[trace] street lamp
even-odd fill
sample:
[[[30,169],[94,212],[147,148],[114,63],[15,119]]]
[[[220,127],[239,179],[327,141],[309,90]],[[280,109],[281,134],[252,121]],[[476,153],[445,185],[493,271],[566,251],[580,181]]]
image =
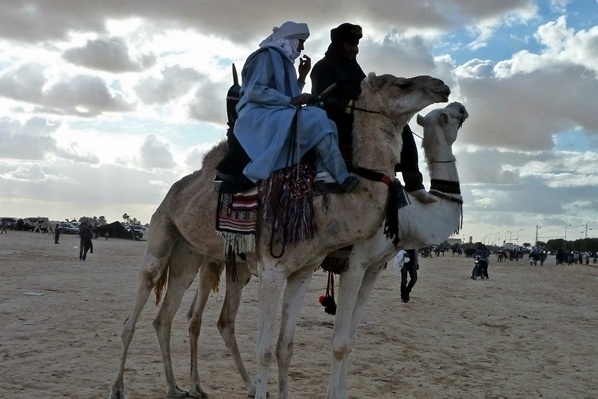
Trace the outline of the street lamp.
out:
[[[538,246],[538,230],[543,227],[536,225],[536,230],[535,241],[535,245]]]
[[[583,228],[585,225],[585,232],[584,239],[587,239],[588,231],[589,230],[594,230],[591,228],[588,229],[588,223],[586,223],[581,225]]]

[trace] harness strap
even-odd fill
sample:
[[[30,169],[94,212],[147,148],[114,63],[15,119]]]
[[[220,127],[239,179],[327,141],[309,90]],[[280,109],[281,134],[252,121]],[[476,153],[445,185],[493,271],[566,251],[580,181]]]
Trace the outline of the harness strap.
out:
[[[388,186],[389,192],[389,197],[386,214],[384,232],[387,237],[393,239],[393,244],[397,245],[399,241],[399,223],[398,218],[399,196],[399,190],[388,175],[373,170],[360,167],[352,167],[351,172],[372,181],[382,182]]]
[[[459,182],[457,181],[449,181],[437,179],[431,179],[431,190],[438,191],[450,194],[461,194]]]

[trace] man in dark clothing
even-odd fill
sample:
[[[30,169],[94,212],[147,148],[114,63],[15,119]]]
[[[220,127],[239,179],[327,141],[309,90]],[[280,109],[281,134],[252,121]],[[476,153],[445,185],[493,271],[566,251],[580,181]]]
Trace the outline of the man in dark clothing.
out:
[[[54,232],[55,238],[55,244],[59,244],[59,237],[61,232],[60,229],[59,224],[56,224]]]
[[[87,224],[82,224],[79,232],[80,238],[80,248],[79,259],[85,262],[88,251],[92,251],[90,252],[93,253],[93,245],[92,241],[93,233],[90,228]]]
[[[359,51],[359,42],[362,37],[361,26],[348,23],[344,23],[331,30],[331,43],[323,58],[315,64],[310,75],[312,82],[312,94],[317,96],[334,84],[336,85],[323,100],[322,107],[326,110],[328,117],[336,123],[339,137],[339,147],[347,165],[351,167],[352,149],[353,102],[358,99],[361,92],[361,82],[365,78],[365,74],[357,62],[356,57]],[[403,145],[401,153],[401,163],[396,165],[395,172],[401,172],[405,185],[406,191],[424,203],[437,202],[436,198],[428,193],[423,187],[423,178],[419,170],[417,148],[411,130],[407,124],[403,130],[402,135]]]
[[[410,299],[410,293],[413,287],[417,281],[417,271],[419,268],[417,250],[406,250],[409,261],[405,263],[401,269],[401,298],[403,302],[407,303]],[[409,274],[409,280],[407,283],[408,277]]]

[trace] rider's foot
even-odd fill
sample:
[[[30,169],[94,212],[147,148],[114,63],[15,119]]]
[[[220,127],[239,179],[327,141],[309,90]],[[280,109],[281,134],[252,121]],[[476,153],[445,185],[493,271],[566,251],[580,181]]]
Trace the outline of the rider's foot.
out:
[[[438,199],[432,195],[428,193],[425,189],[421,189],[410,192],[409,193],[421,202],[425,204],[438,202]]]
[[[315,181],[312,186],[314,191],[318,192],[327,193],[334,193],[339,194],[344,192],[343,188],[337,183],[329,183],[322,181]]]
[[[351,192],[359,183],[358,177],[352,176],[348,176],[341,184],[337,183],[333,178],[331,182],[330,179],[316,177],[313,183],[313,187],[314,191],[321,192],[330,193],[334,193],[338,194]]]
[[[359,179],[357,177],[353,176],[348,176],[340,185],[343,190],[348,193],[352,191],[356,188],[359,183]]]

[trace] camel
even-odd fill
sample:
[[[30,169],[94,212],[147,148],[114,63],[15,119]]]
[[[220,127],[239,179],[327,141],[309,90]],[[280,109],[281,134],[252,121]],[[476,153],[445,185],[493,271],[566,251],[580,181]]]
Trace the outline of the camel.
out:
[[[206,155],[202,169],[176,182],[152,217],[147,249],[142,262],[137,289],[132,308],[123,326],[119,371],[112,387],[110,399],[124,398],[123,374],[127,351],[135,330],[135,325],[152,289],[157,288],[157,299],[167,275],[168,285],[164,301],[154,322],[163,357],[169,397],[207,397],[201,388],[197,372],[197,345],[202,313],[210,288],[216,285],[225,263],[222,240],[211,230],[215,224],[217,193],[212,183],[216,164],[224,155],[227,143],[220,143]],[[249,267],[236,263],[241,275],[235,283],[227,276],[226,297],[218,324],[220,331],[246,384],[249,396],[265,399],[268,370],[272,359],[273,327],[282,287],[287,282],[277,354],[279,370],[279,399],[288,397],[288,367],[292,350],[292,341],[299,311],[313,271],[328,253],[350,244],[371,238],[383,223],[388,195],[388,186],[362,178],[357,190],[349,194],[329,195],[329,209],[324,209],[322,197],[315,200],[316,222],[320,229],[313,239],[287,246],[283,257],[273,258],[269,246],[271,232],[264,228],[258,228],[256,239],[256,252],[250,255],[248,263],[257,265],[256,271],[259,276],[259,324],[257,350],[258,378],[255,387],[247,374],[239,355],[234,334],[234,320],[240,299],[240,291],[250,278]],[[441,80],[426,76],[406,78],[370,73],[362,84],[362,96],[355,103],[354,164],[363,168],[383,172],[388,182],[394,173],[394,165],[400,161],[401,129],[414,114],[432,103],[447,101],[450,90]],[[169,344],[171,323],[184,293],[199,269],[200,282],[193,312],[188,312],[191,353],[191,389],[186,392],[177,387],[172,370]]]
[[[332,364],[327,397],[331,399],[348,398],[347,391],[348,357],[354,345],[358,325],[363,314],[366,302],[387,261],[391,259],[402,249],[419,248],[443,241],[459,229],[462,211],[462,206],[456,162],[451,147],[457,137],[457,132],[463,122],[468,116],[464,106],[455,102],[443,108],[432,111],[425,116],[418,115],[417,121],[424,129],[423,146],[432,184],[430,193],[439,197],[439,202],[427,204],[412,200],[410,205],[399,209],[399,226],[400,239],[397,246],[383,235],[383,225],[371,239],[355,243],[349,259],[348,269],[340,275],[338,293],[338,302],[331,342]]]
[[[265,229],[259,230],[257,254],[259,283],[258,294],[258,316],[256,398],[265,399],[269,369],[274,354],[273,331],[283,286],[287,283],[281,305],[280,328],[275,352],[278,368],[278,399],[288,398],[288,371],[293,349],[293,338],[301,306],[313,272],[330,252],[348,245],[376,238],[385,219],[388,197],[388,187],[380,181],[391,183],[395,165],[400,162],[401,136],[402,129],[412,116],[427,106],[435,103],[448,101],[449,89],[442,81],[426,76],[407,79],[385,75],[378,77],[370,73],[362,83],[362,94],[355,103],[355,115],[353,131],[353,165],[359,170],[375,171],[384,176],[378,181],[361,178],[358,188],[349,194],[331,196],[327,213],[324,204],[324,199],[316,196],[315,213],[318,229],[316,236],[310,240],[287,247],[283,257],[275,258],[270,255],[268,248],[270,232]],[[335,322],[344,322],[338,317],[347,317],[353,313],[340,312]],[[372,289],[365,281],[364,294]],[[344,293],[344,297],[354,295],[356,290],[350,294]],[[387,240],[384,234],[377,239]]]
[[[204,158],[202,169],[184,177],[173,185],[151,218],[147,247],[140,268],[136,293],[131,310],[124,323],[121,338],[122,344],[119,370],[112,386],[109,399],[126,399],[124,392],[124,372],[128,349],[133,337],[137,321],[153,288],[156,293],[156,306],[160,303],[162,292],[166,283],[166,291],[158,313],[153,321],[162,355],[167,386],[167,396],[172,398],[197,397],[207,397],[200,384],[197,362],[198,342],[202,321],[201,316],[206,305],[210,291],[217,288],[223,271],[226,267],[226,287],[225,296],[217,326],[247,389],[247,396],[255,396],[255,385],[244,365],[238,349],[234,325],[241,299],[242,288],[249,282],[252,274],[245,262],[237,261],[233,271],[233,266],[225,262],[222,238],[217,236],[214,231],[216,213],[217,193],[212,182],[216,166],[227,150],[227,143],[223,141],[214,147]],[[173,371],[170,350],[170,334],[173,319],[181,303],[183,295],[199,272],[199,277],[197,290],[187,315],[189,326],[191,365],[189,391],[184,391],[177,386]]]

